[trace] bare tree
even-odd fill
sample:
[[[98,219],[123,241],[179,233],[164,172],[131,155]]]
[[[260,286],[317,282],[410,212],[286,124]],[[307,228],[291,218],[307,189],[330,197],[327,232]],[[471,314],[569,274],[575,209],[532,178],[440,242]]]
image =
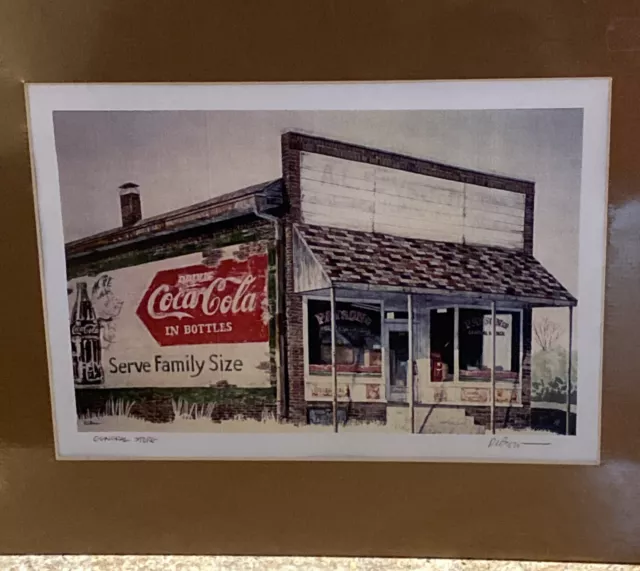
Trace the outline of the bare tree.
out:
[[[560,336],[563,332],[563,328],[555,322],[546,317],[535,320],[533,328],[535,338],[542,351],[547,351],[553,348],[558,341]]]

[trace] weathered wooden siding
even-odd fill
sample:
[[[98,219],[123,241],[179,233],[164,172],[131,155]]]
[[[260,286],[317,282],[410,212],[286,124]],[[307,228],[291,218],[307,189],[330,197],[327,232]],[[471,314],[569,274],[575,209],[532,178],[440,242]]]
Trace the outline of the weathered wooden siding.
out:
[[[301,207],[303,220],[309,223],[372,232],[375,208],[375,167],[368,165],[302,152],[301,163]]]
[[[469,184],[465,184],[465,221],[464,233],[466,242],[470,243],[494,245],[515,248],[523,248],[525,201],[525,194],[512,192]]]
[[[294,258],[294,292],[304,292],[313,291],[324,288],[330,287],[329,281],[323,271],[321,266],[316,261],[306,245],[300,238],[296,232],[294,232],[293,238]]]
[[[523,248],[525,196],[519,193],[469,184],[310,153],[302,153],[301,164],[302,218],[305,223],[433,240],[492,245],[513,248]]]

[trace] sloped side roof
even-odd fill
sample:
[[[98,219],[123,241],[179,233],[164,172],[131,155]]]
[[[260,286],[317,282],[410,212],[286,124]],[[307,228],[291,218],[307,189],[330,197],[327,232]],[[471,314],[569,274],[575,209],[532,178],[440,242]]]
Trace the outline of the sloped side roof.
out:
[[[300,236],[317,260],[332,283],[369,286],[373,288],[424,291],[446,294],[462,293],[499,299],[522,300],[532,304],[569,306],[576,304],[576,299],[531,255],[512,249],[423,240],[350,230],[299,224],[296,228]]]
[[[257,203],[260,211],[269,211],[282,205],[284,200],[282,179],[276,179],[217,196],[205,201],[155,216],[142,219],[133,226],[119,227],[70,242],[65,245],[67,259],[93,252],[161,235],[179,231],[203,224],[214,223],[252,213]]]

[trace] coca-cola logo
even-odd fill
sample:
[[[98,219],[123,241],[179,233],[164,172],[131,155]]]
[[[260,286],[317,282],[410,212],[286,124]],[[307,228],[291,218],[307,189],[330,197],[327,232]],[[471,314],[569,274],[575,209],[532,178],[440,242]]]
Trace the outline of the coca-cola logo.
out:
[[[97,336],[100,330],[98,323],[88,323],[83,325],[79,324],[73,324],[71,328],[71,334],[79,336]]]
[[[257,295],[251,288],[256,279],[253,275],[248,274],[243,277],[216,277],[204,278],[204,283],[189,284],[187,280],[181,278],[191,278],[190,275],[180,276],[177,291],[171,286],[166,284],[160,285],[152,292],[147,301],[147,310],[150,316],[155,319],[178,318],[193,318],[196,312],[209,316],[255,312]],[[232,289],[233,293],[225,293]],[[209,272],[205,277],[214,272]]]
[[[137,314],[160,345],[178,345],[253,342],[268,341],[267,273],[268,263],[266,254],[258,254],[240,260],[233,258],[221,260],[215,268],[200,265],[160,271],[155,276],[138,305]]]

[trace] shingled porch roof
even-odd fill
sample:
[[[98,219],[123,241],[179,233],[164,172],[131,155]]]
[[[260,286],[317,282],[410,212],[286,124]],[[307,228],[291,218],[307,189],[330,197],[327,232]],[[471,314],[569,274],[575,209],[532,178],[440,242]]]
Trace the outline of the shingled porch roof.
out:
[[[532,307],[557,306],[576,306],[577,300],[562,285],[559,281],[532,256],[515,249],[424,240],[336,228],[297,224],[295,228],[298,271],[306,271],[316,277],[317,289],[333,287],[396,292],[408,292],[522,303]],[[306,283],[306,291],[314,287]],[[301,265],[308,269],[300,270]]]

